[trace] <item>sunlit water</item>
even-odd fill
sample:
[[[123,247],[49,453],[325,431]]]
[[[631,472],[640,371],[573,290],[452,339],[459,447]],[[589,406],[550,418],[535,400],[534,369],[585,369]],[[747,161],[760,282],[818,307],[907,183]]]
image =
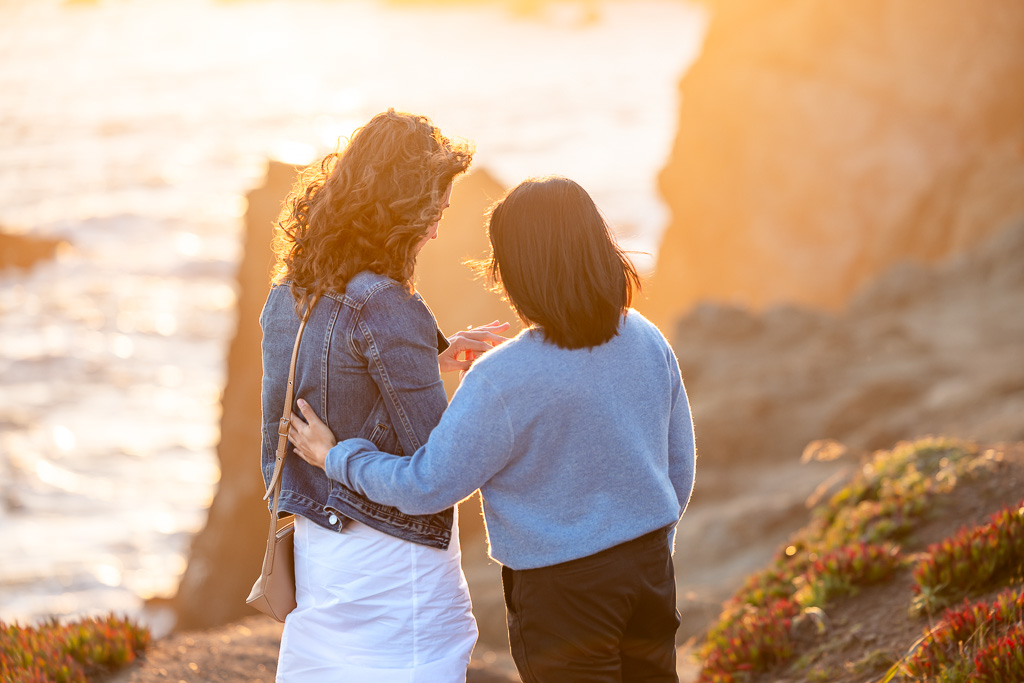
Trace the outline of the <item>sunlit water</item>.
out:
[[[449,9],[405,9],[363,1],[216,3],[178,0],[62,4],[0,0],[0,227],[66,239],[72,246],[27,274],[0,271],[0,621],[114,610],[138,614],[144,598],[173,594],[184,566],[190,536],[202,525],[219,476],[215,453],[225,350],[233,330],[234,284],[245,191],[260,183],[267,157],[306,162],[386,106],[427,113],[447,132],[476,143],[476,163],[510,186],[529,174],[562,173],[587,186],[630,248],[653,251],[666,219],[654,185],[674,135],[678,79],[698,50],[706,19],[700,11],[677,0],[642,0],[553,6],[533,16],[519,16],[499,5],[464,5]]]

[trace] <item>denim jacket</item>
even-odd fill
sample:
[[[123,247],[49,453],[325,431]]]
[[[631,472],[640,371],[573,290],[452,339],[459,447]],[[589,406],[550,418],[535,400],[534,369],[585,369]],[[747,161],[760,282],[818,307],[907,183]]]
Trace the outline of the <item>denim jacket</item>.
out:
[[[307,323],[297,357],[294,399],[304,398],[339,440],[354,437],[369,439],[383,452],[409,456],[424,444],[446,408],[447,401],[436,358],[448,345],[428,307],[418,294],[410,295],[399,283],[383,275],[365,271],[350,279],[344,294],[327,293],[316,303]],[[340,531],[347,519],[354,519],[386,534],[432,547],[447,548],[452,534],[453,508],[429,515],[406,515],[395,508],[376,503],[331,479],[296,455],[290,443],[283,468],[279,513],[299,514],[330,530]],[[295,303],[287,284],[273,286],[261,314],[263,371],[262,390],[262,474],[268,484],[272,476],[291,354],[299,324]],[[300,415],[297,405],[293,405],[294,414]]]

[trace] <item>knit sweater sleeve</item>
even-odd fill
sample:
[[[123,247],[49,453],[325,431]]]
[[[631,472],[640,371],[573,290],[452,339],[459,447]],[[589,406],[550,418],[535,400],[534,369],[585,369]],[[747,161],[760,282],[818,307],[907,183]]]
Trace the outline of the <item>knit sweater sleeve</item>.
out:
[[[329,451],[324,467],[329,477],[381,504],[394,506],[406,514],[431,514],[445,509],[469,496],[505,466],[511,457],[514,435],[509,414],[499,390],[487,380],[481,368],[474,368],[464,379],[447,410],[425,444],[409,457],[400,457],[378,451],[371,441],[356,438],[343,441]]]
[[[685,511],[694,486],[696,451],[692,418],[687,396],[674,352],[669,347],[667,351],[670,369],[673,375],[673,394],[668,436],[669,474],[679,502],[679,516]]]

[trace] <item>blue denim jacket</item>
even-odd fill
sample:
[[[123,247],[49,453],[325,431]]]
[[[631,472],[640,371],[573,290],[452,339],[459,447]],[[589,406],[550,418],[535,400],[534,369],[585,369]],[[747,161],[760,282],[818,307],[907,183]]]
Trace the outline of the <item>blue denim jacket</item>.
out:
[[[418,294],[410,295],[400,284],[386,276],[366,271],[350,279],[344,294],[329,293],[319,298],[304,331],[297,359],[294,397],[305,399],[339,439],[359,437],[372,441],[381,451],[402,455],[414,453],[427,439],[448,405],[436,358],[448,345],[429,309]],[[331,479],[293,453],[291,445],[285,458],[279,512],[299,514],[322,526],[339,532],[348,517],[392,536],[442,549],[447,547],[452,534],[453,508],[429,515],[407,515],[390,506],[378,504]],[[299,322],[288,285],[273,286],[261,314],[263,371],[262,392],[262,474],[267,484],[272,476],[292,349]]]

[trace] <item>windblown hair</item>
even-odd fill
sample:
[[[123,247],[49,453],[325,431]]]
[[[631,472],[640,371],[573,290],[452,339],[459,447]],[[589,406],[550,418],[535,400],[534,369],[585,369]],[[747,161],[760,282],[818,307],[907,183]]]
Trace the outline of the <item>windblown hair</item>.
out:
[[[605,220],[589,195],[580,185],[564,177],[551,176],[523,181],[491,208],[488,225],[492,257],[484,269],[491,281],[498,285],[523,323],[538,325],[547,340],[567,349],[588,348],[602,344],[617,335],[621,316],[631,303],[634,289],[640,289],[640,279],[628,256],[617,244]]]
[[[386,275],[404,284],[410,291],[418,244],[428,233],[429,227],[440,218],[442,198],[450,182],[469,167],[473,152],[468,146],[451,142],[426,117],[387,110],[356,131],[345,148],[327,155],[320,163],[306,168],[286,200],[277,224],[273,247],[277,260],[272,279],[274,283],[289,283],[299,311],[313,298],[327,291],[344,292],[349,280],[363,269]]]

